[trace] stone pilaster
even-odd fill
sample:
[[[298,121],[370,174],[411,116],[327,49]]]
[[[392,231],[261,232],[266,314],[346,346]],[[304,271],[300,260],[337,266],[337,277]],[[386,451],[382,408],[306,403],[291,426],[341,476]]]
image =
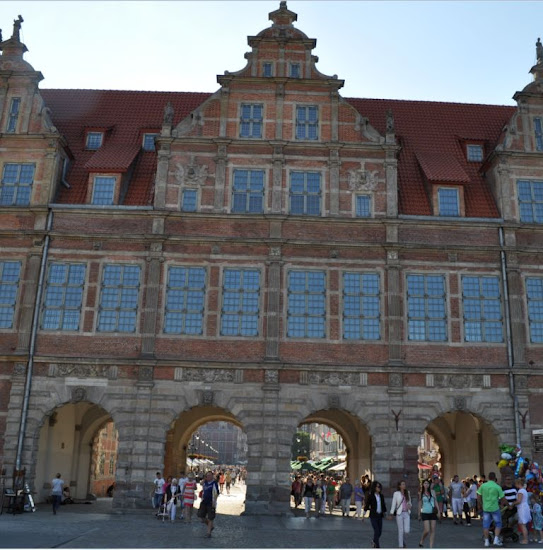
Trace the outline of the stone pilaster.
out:
[[[387,261],[386,272],[388,292],[387,294],[388,306],[388,316],[387,320],[388,324],[389,344],[389,364],[394,365],[400,365],[403,363],[402,356],[402,334],[403,328],[402,305],[401,280],[401,269],[398,256],[398,251],[389,249],[387,252]]]
[[[35,304],[42,254],[43,240],[35,241],[35,246],[30,253],[24,273],[24,277],[20,281],[19,296],[23,297],[20,308],[21,310],[18,331],[17,353],[24,353],[28,352],[30,341],[34,308]]]
[[[331,94],[331,118],[330,122],[331,126],[331,142],[338,142],[339,138],[339,94],[337,90],[334,90]]]
[[[339,215],[339,178],[340,170],[339,149],[330,149],[329,168],[330,187],[329,191],[330,203],[330,215],[335,216]]]
[[[283,82],[278,82],[276,86],[276,106],[275,129],[275,140],[283,140],[283,125],[284,97],[285,93],[284,86],[285,86]]]
[[[282,210],[282,197],[283,191],[282,187],[283,177],[283,171],[284,161],[283,148],[282,144],[273,144],[273,156],[272,163],[273,161],[272,180],[272,197],[271,212],[275,214],[280,214]]]
[[[214,206],[214,210],[221,213],[224,209],[224,198],[226,175],[227,151],[227,147],[225,143],[217,143],[217,155],[215,158],[216,165],[215,174],[215,185]]]
[[[527,342],[529,338],[529,327],[526,325],[523,313],[524,291],[516,254],[510,253],[507,256],[507,265],[506,272],[509,295],[509,306],[511,322],[511,336],[512,340],[514,365],[517,367],[526,365],[525,351]]]
[[[156,325],[161,276],[162,264],[164,260],[161,256],[162,252],[162,243],[151,243],[151,257],[147,258],[147,282],[145,286],[146,292],[144,299],[144,307],[142,313],[143,320],[142,341],[142,347],[141,352],[142,356],[153,356],[154,352],[156,333]]]
[[[166,204],[166,192],[169,166],[171,151],[171,139],[166,140],[161,138],[159,142],[160,149],[159,149],[157,154],[158,158],[155,182],[154,205],[155,209],[164,209]],[[163,130],[163,136],[164,134],[164,128]]]
[[[267,330],[266,337],[266,360],[278,360],[279,356],[280,322],[281,315],[280,306],[281,274],[281,251],[280,247],[271,247],[269,256],[270,260],[267,262],[268,268],[267,314],[266,321]]]
[[[388,150],[387,152],[385,164],[386,178],[386,186],[387,204],[386,209],[387,217],[392,218],[396,218],[398,215],[398,196],[397,173],[397,161],[394,150]]]

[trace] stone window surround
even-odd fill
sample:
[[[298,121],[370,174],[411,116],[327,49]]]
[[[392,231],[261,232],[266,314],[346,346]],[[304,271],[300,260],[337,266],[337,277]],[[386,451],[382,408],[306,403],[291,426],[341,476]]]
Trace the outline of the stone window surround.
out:
[[[237,139],[259,140],[263,140],[265,136],[266,105],[266,102],[240,101],[238,108],[238,118],[239,130],[238,134]],[[254,135],[243,136],[241,135],[242,131],[242,121],[247,119],[243,119],[242,112],[244,106],[251,106],[251,114],[254,106],[260,106],[262,115],[261,122],[261,131],[260,136],[252,136]],[[252,123],[251,125],[251,134],[252,132]],[[253,120],[253,118],[248,120]]]
[[[17,133],[17,129],[19,116],[21,111],[22,99],[21,97],[11,97],[9,104],[9,109],[6,113],[7,117],[6,126],[6,133],[11,134]]]
[[[180,196],[180,202],[179,209],[181,212],[185,212],[194,213],[199,211],[200,195],[200,190],[197,188],[190,188],[186,187],[181,189]],[[193,192],[196,194],[195,209],[193,210],[184,210],[185,194],[187,192]]]
[[[0,262],[3,272],[3,264],[10,263],[19,263],[19,274],[18,279],[16,284],[15,301],[13,307],[13,312],[11,324],[11,327],[0,327],[0,333],[5,331],[10,332],[15,330],[17,326],[18,305],[20,302],[21,280],[24,268],[24,259],[8,258],[3,258]]]
[[[122,176],[118,173],[97,173],[92,172],[89,174],[88,187],[88,199],[87,203],[96,207],[105,206],[99,204],[95,205],[93,202],[94,194],[95,178],[115,178],[114,187],[113,200],[111,206],[119,204],[120,191]]]
[[[359,220],[366,219],[370,219],[374,218],[374,205],[375,201],[373,192],[353,192],[352,195],[353,200],[352,201],[352,217]],[[361,196],[365,196],[369,198],[369,216],[357,216],[357,207],[358,197],[363,197]]]
[[[528,291],[527,279],[537,279],[541,280],[543,285],[543,276],[539,273],[526,273],[522,275],[522,279],[524,291],[524,298],[526,306],[524,313],[525,321],[524,326],[527,327],[526,342],[525,346],[537,346],[541,347],[543,344],[543,340],[536,342],[532,341],[531,327],[530,319]]]
[[[38,164],[23,162],[24,163],[12,162],[4,162],[2,166],[2,170],[0,182],[0,198],[2,195],[4,186],[13,188],[14,192],[13,199],[16,201],[11,204],[0,204],[0,207],[5,206],[13,207],[14,206],[29,206],[32,202],[32,197],[35,187],[36,168]],[[17,176],[17,181],[10,185],[3,183],[6,176],[6,167],[10,166],[10,165],[18,167]],[[30,183],[21,185],[21,175],[22,167],[30,166],[33,168],[32,173],[32,180]],[[19,193],[19,188],[28,187],[30,187],[29,201],[22,204],[17,204],[17,197]]]
[[[234,215],[249,215],[253,214],[262,215],[269,212],[268,198],[269,192],[269,172],[271,168],[269,165],[239,165],[229,165],[228,169],[229,173],[229,177],[228,179],[230,186],[229,192],[227,194],[228,200],[227,211]],[[242,212],[235,212],[232,210],[233,206],[234,182],[235,170],[260,171],[264,173],[263,177],[264,181],[263,197],[262,202],[262,212],[258,213]]]
[[[291,166],[286,169],[286,184],[284,188],[284,202],[283,202],[285,214],[289,216],[301,216],[305,218],[317,218],[326,217],[326,198],[328,190],[326,177],[327,171],[325,168],[313,167],[310,168],[304,167]],[[293,172],[303,172],[320,173],[320,214],[291,214],[290,201],[291,176]]]
[[[95,151],[99,149],[103,146],[105,137],[105,131],[103,130],[88,129],[85,134],[85,150]],[[96,140],[96,146],[89,147],[89,143],[93,141],[91,140]]]
[[[303,142],[307,141],[312,143],[321,141],[321,105],[317,104],[301,104],[298,102],[294,102],[292,111],[293,119],[293,131],[292,140],[295,142]],[[315,108],[317,111],[317,119],[316,124],[317,130],[317,134],[315,138],[311,138],[307,137],[299,138],[297,136],[297,125],[298,117],[297,119],[298,108]],[[306,124],[306,128],[309,123],[307,119]]]
[[[541,225],[543,222],[543,215],[542,217],[542,221],[527,221],[522,219],[521,204],[519,189],[519,183],[529,183],[531,192],[532,200],[529,202],[532,206],[532,216],[533,214],[533,207],[536,203],[533,199],[533,184],[541,184],[543,187],[543,179],[526,178],[520,177],[516,179],[516,184],[514,187],[516,198],[516,204],[518,208],[518,219],[520,223]],[[527,204],[528,200],[523,203]],[[537,201],[539,202],[543,202],[543,201]]]
[[[262,63],[262,76],[265,78],[270,78],[275,76],[275,62],[272,60],[263,60]],[[266,65],[269,65],[271,68],[271,74],[266,76],[265,72]]]
[[[438,183],[432,185],[432,203],[434,215],[436,216],[448,218],[454,218],[465,217],[465,206],[464,189],[463,185],[445,184],[436,184]],[[441,216],[439,213],[439,189],[444,188],[456,189],[458,191],[459,207],[459,212],[458,216]]]

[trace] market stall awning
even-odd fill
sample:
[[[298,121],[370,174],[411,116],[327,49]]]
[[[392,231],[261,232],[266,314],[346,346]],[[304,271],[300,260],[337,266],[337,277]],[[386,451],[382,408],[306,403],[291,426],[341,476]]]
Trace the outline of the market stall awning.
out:
[[[328,471],[342,471],[346,469],[347,462],[342,462],[338,464],[329,468],[328,467]]]

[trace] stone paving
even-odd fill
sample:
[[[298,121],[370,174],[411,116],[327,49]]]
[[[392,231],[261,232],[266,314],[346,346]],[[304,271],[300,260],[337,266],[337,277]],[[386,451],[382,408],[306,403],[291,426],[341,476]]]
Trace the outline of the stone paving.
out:
[[[369,521],[342,517],[339,513],[329,516],[306,519],[301,509],[284,516],[239,516],[243,509],[244,487],[233,487],[231,495],[221,495],[219,499],[216,528],[211,539],[204,538],[205,528],[198,520],[189,525],[178,522],[173,524],[156,519],[152,510],[130,514],[116,514],[111,512],[111,499],[99,499],[91,504],[78,504],[62,506],[55,517],[48,505],[39,504],[35,513],[29,512],[16,516],[4,514],[0,516],[0,548],[367,548],[371,547],[372,528]],[[480,520],[474,520],[471,527],[455,526],[450,519],[437,526],[436,548],[483,548]],[[385,521],[381,541],[382,548],[397,547],[397,534],[395,521]],[[417,547],[422,529],[421,524],[415,520],[411,525],[412,531],[408,539],[408,547]],[[542,544],[529,544],[533,548],[542,548]],[[507,543],[508,548],[519,545]]]

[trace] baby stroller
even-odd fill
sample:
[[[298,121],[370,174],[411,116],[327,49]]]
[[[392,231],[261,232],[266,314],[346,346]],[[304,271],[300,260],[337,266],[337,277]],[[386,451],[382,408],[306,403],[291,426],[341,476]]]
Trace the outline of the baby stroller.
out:
[[[512,542],[517,543],[519,540],[519,536],[517,530],[516,508],[510,509],[507,507],[501,509],[502,523],[502,528],[500,534],[501,542]],[[489,536],[492,542],[494,538],[495,527],[494,522],[490,525]]]
[[[159,510],[157,514],[156,515],[157,519],[162,519],[162,522],[165,522],[166,519],[169,519],[168,503],[165,499],[159,506]]]

